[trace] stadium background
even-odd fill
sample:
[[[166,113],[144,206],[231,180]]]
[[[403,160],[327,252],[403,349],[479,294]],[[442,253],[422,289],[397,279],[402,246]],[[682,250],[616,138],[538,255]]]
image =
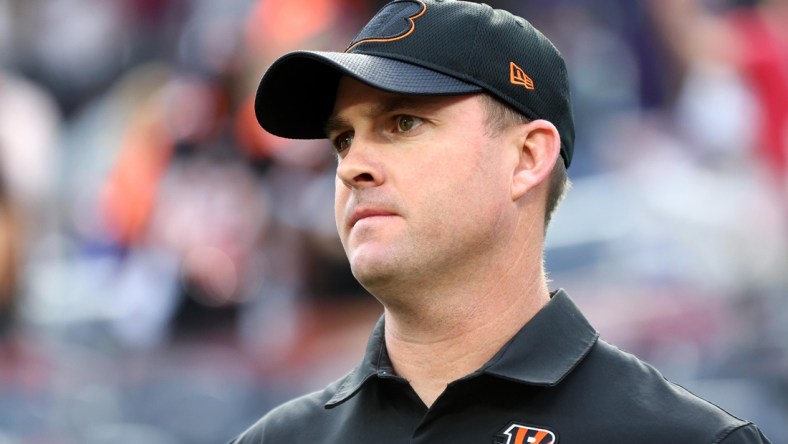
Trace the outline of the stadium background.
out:
[[[255,126],[250,101],[259,77],[271,60],[291,48],[340,49],[383,2],[359,0],[0,0],[0,443],[79,444],[105,443],[194,444],[225,442],[275,404],[338,377],[356,363],[380,307],[352,280],[336,237],[332,213],[334,161],[324,141],[286,141],[265,134]],[[573,88],[578,140],[571,175],[575,184],[549,232],[547,263],[551,279],[571,293],[606,338],[657,365],[669,378],[757,423],[775,443],[788,441],[788,7],[787,1],[663,0],[512,0],[490,2],[527,17],[553,40],[566,57]]]

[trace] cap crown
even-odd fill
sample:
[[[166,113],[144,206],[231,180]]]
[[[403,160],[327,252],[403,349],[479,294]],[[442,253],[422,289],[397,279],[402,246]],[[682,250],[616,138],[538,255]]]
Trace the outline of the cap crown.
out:
[[[396,0],[383,7],[368,23],[353,40],[346,53],[364,54],[385,57],[421,66],[477,85],[531,119],[546,119],[558,128],[562,143],[561,153],[567,166],[571,162],[574,140],[574,128],[566,67],[560,53],[546,37],[522,17],[478,3],[453,0]]]

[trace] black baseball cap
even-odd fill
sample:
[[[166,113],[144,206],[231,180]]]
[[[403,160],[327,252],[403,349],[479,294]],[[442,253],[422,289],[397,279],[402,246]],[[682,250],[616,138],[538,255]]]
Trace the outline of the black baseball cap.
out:
[[[344,74],[383,91],[414,95],[456,95],[487,92],[531,119],[546,119],[557,127],[561,140],[561,154],[567,168],[571,162],[574,142],[574,127],[566,66],[562,56],[552,43],[526,20],[508,12],[479,3],[454,0],[395,0],[385,6],[369,21],[344,52],[298,51],[283,55],[268,68],[259,85],[255,101],[255,113],[260,125],[272,134],[291,139],[325,139],[324,124],[332,112],[339,80]]]

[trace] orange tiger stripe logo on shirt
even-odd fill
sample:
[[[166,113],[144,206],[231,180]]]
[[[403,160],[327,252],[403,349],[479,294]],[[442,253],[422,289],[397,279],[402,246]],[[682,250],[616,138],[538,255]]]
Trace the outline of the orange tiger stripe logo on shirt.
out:
[[[552,432],[548,430],[536,427],[515,423],[511,423],[498,435],[499,439],[495,443],[502,444],[556,444],[557,440],[556,435]]]

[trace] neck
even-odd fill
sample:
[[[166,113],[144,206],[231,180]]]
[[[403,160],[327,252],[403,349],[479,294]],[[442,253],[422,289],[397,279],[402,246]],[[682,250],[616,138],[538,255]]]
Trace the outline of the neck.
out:
[[[454,287],[431,287],[416,294],[410,293],[406,304],[386,304],[385,317],[386,322],[385,339],[388,352],[397,373],[409,381],[414,390],[429,408],[449,383],[478,370],[485,363],[532,318],[550,298],[541,265],[541,252],[536,259],[517,261],[505,270],[485,270],[486,280],[473,276],[457,281]],[[531,263],[530,269],[522,266]]]

